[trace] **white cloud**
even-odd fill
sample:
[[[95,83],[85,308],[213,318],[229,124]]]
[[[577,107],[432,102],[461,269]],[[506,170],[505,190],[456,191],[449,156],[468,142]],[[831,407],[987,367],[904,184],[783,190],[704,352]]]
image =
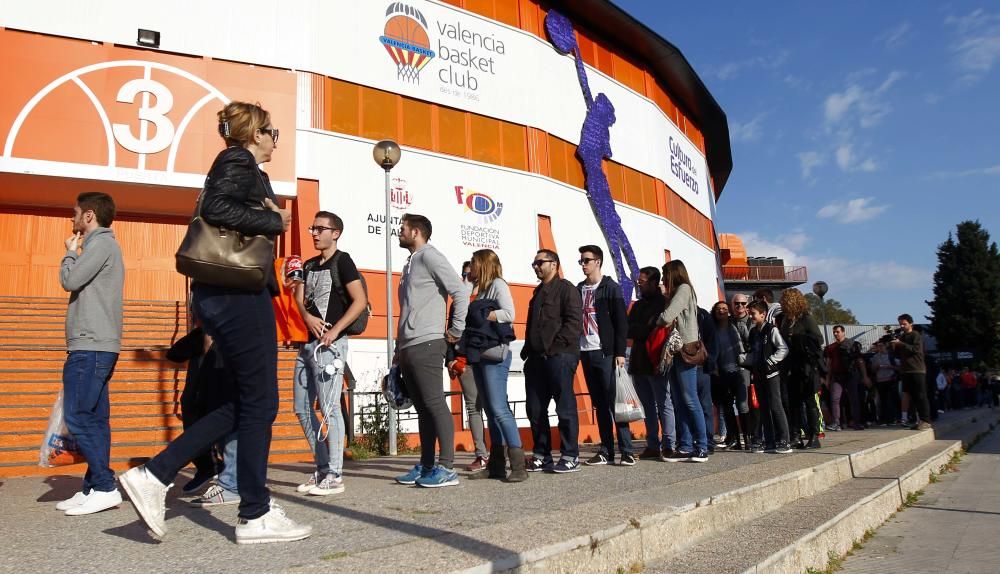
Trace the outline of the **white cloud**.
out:
[[[786,265],[796,266],[801,265],[806,266],[810,280],[824,280],[830,284],[833,297],[840,299],[839,293],[851,291],[867,293],[875,291],[891,291],[929,287],[933,274],[931,270],[906,265],[890,260],[874,260],[857,261],[834,255],[810,255],[801,253],[802,245],[796,244],[797,239],[787,235],[778,237],[772,240],[761,236],[758,232],[746,231],[737,234],[742,240],[749,256],[777,257],[782,259]]]
[[[878,169],[877,163],[871,158],[859,159],[854,152],[851,144],[845,143],[837,147],[835,151],[836,162],[838,166],[842,171],[847,172],[859,171],[866,172],[872,172]]]
[[[759,140],[762,132],[762,123],[768,113],[764,112],[757,115],[752,119],[744,123],[735,122],[730,129],[731,135],[734,141],[741,142],[753,142]]]
[[[889,208],[889,205],[872,205],[873,197],[851,199],[845,203],[834,202],[823,207],[817,212],[817,217],[824,219],[833,219],[838,222],[846,224],[862,222],[874,218]]]
[[[1000,15],[988,13],[980,8],[963,16],[950,16],[946,18],[945,24],[954,28],[957,38],[952,47],[958,69],[964,75],[963,80],[973,82],[990,72],[996,62],[1000,60]]]
[[[803,179],[807,179],[812,175],[812,170],[824,164],[825,160],[819,152],[811,151],[798,153],[797,155],[802,172]]]
[[[1000,175],[1000,165],[987,166],[989,167],[955,171],[938,171],[931,174],[931,177],[936,178],[948,179],[952,178],[976,176],[996,176]]]
[[[891,105],[884,98],[889,89],[905,75],[901,72],[894,70],[877,86],[873,88],[866,87],[861,84],[862,76],[866,76],[870,73],[855,74],[853,79],[843,91],[829,94],[824,102],[824,115],[828,126],[855,119],[862,128],[869,128],[879,123],[892,109]]]
[[[846,144],[837,147],[835,154],[838,167],[843,171],[847,171],[852,167],[853,153],[850,145]]]
[[[713,75],[720,80],[726,81],[737,77],[743,73],[755,69],[773,71],[782,67],[788,59],[791,51],[783,50],[777,53],[724,63],[720,66],[708,69],[708,75]]]
[[[909,21],[904,21],[896,26],[885,31],[876,38],[876,41],[880,42],[888,49],[895,49],[907,43],[911,30],[911,25]]]

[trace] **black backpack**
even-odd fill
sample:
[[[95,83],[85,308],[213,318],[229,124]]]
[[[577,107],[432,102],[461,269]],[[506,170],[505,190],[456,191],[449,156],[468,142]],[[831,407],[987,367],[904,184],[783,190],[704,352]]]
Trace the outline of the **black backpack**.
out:
[[[343,285],[339,276],[338,259],[342,251],[338,250],[332,257],[330,268],[333,289],[344,304],[345,311],[352,302]],[[343,333],[347,335],[359,335],[365,331],[371,314],[371,304],[369,302],[358,317],[349,325],[344,329]],[[364,275],[359,273],[360,280],[367,300],[368,291],[367,284]]]

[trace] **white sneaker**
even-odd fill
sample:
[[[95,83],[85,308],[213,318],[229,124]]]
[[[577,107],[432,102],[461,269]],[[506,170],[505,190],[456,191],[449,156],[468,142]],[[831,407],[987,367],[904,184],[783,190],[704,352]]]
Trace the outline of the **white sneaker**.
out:
[[[301,540],[311,536],[312,526],[308,525],[300,525],[287,517],[283,509],[272,500],[270,504],[270,510],[264,515],[258,518],[249,520],[240,518],[236,527],[236,539],[238,544],[253,544]]]
[[[225,489],[222,485],[214,484],[205,493],[189,502],[192,506],[201,507],[208,507],[239,504],[242,500],[238,493],[234,493]]]
[[[319,480],[319,472],[314,472],[306,482],[297,486],[296,490],[300,493],[307,493],[316,486]]]
[[[140,517],[157,537],[162,537],[166,534],[165,517],[165,498],[167,492],[174,484],[165,485],[146,471],[144,465],[133,468],[119,476],[119,480],[132,502]]]
[[[122,502],[122,498],[119,490],[107,491],[108,492],[93,490],[85,498],[83,503],[66,510],[64,515],[71,516],[78,516],[91,514],[112,508],[120,506]]]
[[[308,491],[308,495],[322,496],[336,494],[344,492],[345,489],[343,479],[333,474],[328,474],[318,484]]]
[[[70,498],[57,503],[55,508],[60,511],[65,511],[83,504],[88,495],[81,491],[76,493]]]

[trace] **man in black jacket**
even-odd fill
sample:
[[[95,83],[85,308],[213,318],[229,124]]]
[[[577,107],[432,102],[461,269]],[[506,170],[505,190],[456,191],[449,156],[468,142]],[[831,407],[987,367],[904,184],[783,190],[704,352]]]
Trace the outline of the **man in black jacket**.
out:
[[[538,251],[532,267],[541,284],[536,287],[529,304],[525,341],[521,356],[525,361],[524,368],[527,414],[530,421],[534,444],[532,456],[526,460],[526,469],[530,472],[548,470],[559,474],[579,471],[578,416],[573,379],[579,359],[582,305],[579,293],[570,282],[559,277],[559,257],[554,251],[543,249]],[[554,466],[551,454],[551,435],[547,405],[555,400],[559,425],[561,460]]]
[[[926,430],[932,428],[930,421],[930,410],[925,385],[926,367],[924,359],[924,347],[921,332],[914,330],[912,315],[903,314],[898,317],[898,322],[903,332],[898,339],[892,342],[893,350],[901,359],[900,369],[904,393],[908,394],[911,399],[912,408],[918,417],[910,428],[914,430]]]
[[[614,440],[616,426],[622,465],[631,466],[636,464],[628,422],[618,423],[614,417],[616,394],[616,369],[624,367],[628,323],[621,288],[615,281],[602,273],[603,250],[597,245],[586,245],[579,248],[580,256],[578,262],[585,276],[584,280],[577,285],[582,299],[582,320],[583,328],[580,338],[581,363],[592,404],[595,409],[601,444],[599,452],[586,461],[588,465],[614,464]]]

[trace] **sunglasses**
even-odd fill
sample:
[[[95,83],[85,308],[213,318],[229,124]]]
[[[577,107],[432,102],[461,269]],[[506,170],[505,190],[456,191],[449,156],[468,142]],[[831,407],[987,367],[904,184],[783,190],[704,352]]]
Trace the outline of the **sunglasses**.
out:
[[[553,260],[536,259],[531,263],[532,267],[541,267],[543,264],[555,261]]]
[[[748,304],[748,302],[742,301],[736,301],[732,304],[735,306],[747,306]]]
[[[581,258],[578,262],[579,265],[585,265],[590,264],[588,263],[598,260],[595,258]]]
[[[279,135],[279,129],[271,127],[272,128],[260,128],[259,132],[267,134],[272,138],[274,144],[278,143]]]
[[[311,234],[319,234],[327,230],[331,231],[336,230],[332,227],[320,226],[311,226],[306,229]]]

